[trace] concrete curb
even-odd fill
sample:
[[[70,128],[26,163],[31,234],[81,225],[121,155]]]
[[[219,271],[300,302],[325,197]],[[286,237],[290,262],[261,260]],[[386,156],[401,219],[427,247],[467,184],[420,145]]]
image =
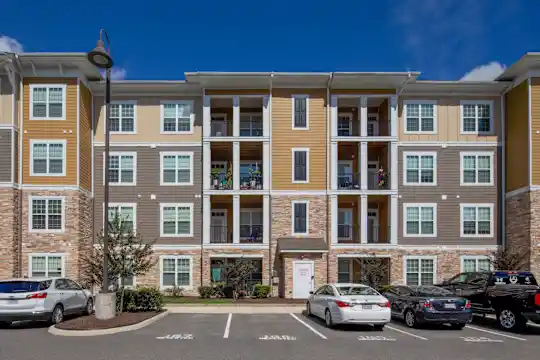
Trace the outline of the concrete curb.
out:
[[[204,305],[202,306],[181,306],[167,307],[168,312],[172,314],[191,313],[221,314],[227,313],[236,314],[274,314],[297,313],[301,313],[305,310],[305,306],[302,305],[298,306],[253,306],[253,307],[244,305],[240,306],[220,306]]]
[[[53,325],[49,327],[48,332],[54,335],[59,336],[93,336],[110,335],[125,332],[137,330],[145,327],[161,319],[166,316],[171,312],[166,311],[160,314],[136,324],[108,329],[88,330],[68,330],[58,329]]]

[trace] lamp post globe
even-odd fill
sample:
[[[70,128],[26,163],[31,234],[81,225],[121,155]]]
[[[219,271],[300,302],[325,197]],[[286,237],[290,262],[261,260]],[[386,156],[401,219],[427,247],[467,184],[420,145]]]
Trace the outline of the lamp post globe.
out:
[[[103,41],[101,39],[97,41],[97,45],[94,49],[87,53],[87,57],[90,62],[99,68],[104,69],[109,69],[113,67],[113,61],[107,50],[105,49]]]

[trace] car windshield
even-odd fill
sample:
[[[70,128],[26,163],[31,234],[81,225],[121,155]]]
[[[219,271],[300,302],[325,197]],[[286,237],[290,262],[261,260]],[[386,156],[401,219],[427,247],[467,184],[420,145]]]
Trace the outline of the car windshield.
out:
[[[418,296],[449,296],[453,295],[453,293],[443,288],[438,287],[434,286],[419,286],[415,287],[412,287],[412,288]]]
[[[0,283],[0,293],[16,293],[33,292],[45,290],[49,288],[51,284],[51,281],[5,281]]]
[[[379,295],[375,290],[370,287],[366,286],[338,286],[337,289],[340,295]]]

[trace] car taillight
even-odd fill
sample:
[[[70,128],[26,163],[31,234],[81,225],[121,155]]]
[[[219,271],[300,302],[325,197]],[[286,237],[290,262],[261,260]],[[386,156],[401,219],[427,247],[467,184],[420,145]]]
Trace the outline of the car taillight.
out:
[[[540,306],[540,294],[536,294],[535,297],[535,298],[534,302],[536,306]]]
[[[388,300],[387,302],[381,303],[378,304],[379,307],[388,308],[392,307],[390,306],[390,302]]]
[[[433,306],[430,301],[425,301],[423,304],[423,308],[426,309],[433,309]]]
[[[464,307],[467,308],[471,308],[471,302],[468,300],[467,299]]]
[[[349,307],[350,305],[348,303],[338,300],[335,301],[335,302],[337,306],[341,308],[345,307]]]
[[[47,297],[47,293],[45,292],[41,293],[40,293],[29,295],[25,298],[27,299],[45,299]]]

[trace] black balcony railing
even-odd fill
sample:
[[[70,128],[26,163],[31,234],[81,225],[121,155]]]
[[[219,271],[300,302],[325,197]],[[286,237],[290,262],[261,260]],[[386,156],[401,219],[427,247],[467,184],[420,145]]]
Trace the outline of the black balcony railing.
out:
[[[342,244],[351,243],[361,243],[361,231],[359,226],[355,225],[339,224],[338,227],[338,243]],[[367,230],[367,239],[366,243],[370,244],[383,243],[390,243],[390,226],[372,225],[368,225]]]
[[[344,173],[339,173],[338,176],[338,189],[360,189],[360,174]]]
[[[368,190],[385,190],[389,189],[390,174],[385,172],[371,172],[369,173],[368,174]]]
[[[232,239],[229,238],[228,231],[228,227],[226,226],[212,226],[214,225],[210,226],[210,243],[232,243]]]
[[[338,225],[338,243],[359,243],[360,241],[360,231],[359,227],[354,225],[353,225],[342,224]]]
[[[252,175],[244,176],[240,178],[240,189],[243,190],[263,190],[262,175],[256,174],[258,175]]]
[[[262,243],[263,228],[262,225],[241,225],[240,228],[240,242],[243,243]]]
[[[211,189],[216,190],[231,190],[233,189],[233,185],[232,176],[229,174],[217,173],[219,174],[212,174],[211,177]]]
[[[230,126],[229,121],[223,120],[212,120],[211,123],[211,136],[218,137],[232,136],[232,131],[230,131]]]

